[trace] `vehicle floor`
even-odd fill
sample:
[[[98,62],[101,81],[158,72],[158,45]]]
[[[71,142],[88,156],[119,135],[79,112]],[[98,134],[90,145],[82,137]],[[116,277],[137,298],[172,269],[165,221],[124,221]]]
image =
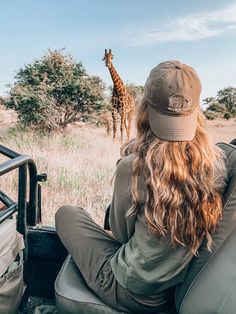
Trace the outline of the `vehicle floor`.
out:
[[[17,311],[17,314],[33,314],[35,312],[35,308],[38,306],[43,305],[55,305],[55,300],[51,299],[42,298],[38,297],[30,297],[26,305],[23,309]]]

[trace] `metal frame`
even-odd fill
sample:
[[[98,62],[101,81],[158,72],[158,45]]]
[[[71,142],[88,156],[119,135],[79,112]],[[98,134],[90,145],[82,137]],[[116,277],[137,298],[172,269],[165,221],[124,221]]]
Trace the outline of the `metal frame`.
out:
[[[26,239],[26,228],[27,220],[26,222],[27,208],[27,199],[26,201],[27,193],[27,167],[29,163],[34,163],[30,157],[26,155],[21,155],[13,151],[2,145],[0,145],[0,153],[11,159],[0,164],[0,176],[4,175],[10,172],[15,169],[19,168],[18,177],[18,202],[16,203],[12,202],[2,191],[0,196],[4,196],[2,199],[5,204],[10,207],[0,213],[0,223],[1,223],[8,218],[17,211],[18,212],[17,221],[17,229]]]
[[[37,222],[41,221],[39,209],[41,209],[41,196],[40,194],[41,190],[39,186],[38,182],[47,181],[47,175],[43,173],[44,174],[38,174],[36,165],[31,157],[27,155],[22,155],[13,151],[2,145],[0,145],[0,154],[1,154],[11,159],[0,164],[0,176],[1,176],[15,169],[19,168],[18,179],[18,204],[11,201],[9,197],[2,192],[0,194],[1,198],[6,205],[12,207],[0,213],[0,223],[1,223],[15,212],[18,211],[17,230],[25,236],[26,232],[26,225],[31,226],[36,226]],[[27,204],[27,174],[29,174],[29,200]]]
[[[0,224],[17,212],[16,227],[17,231],[21,233],[24,237],[25,242],[24,257],[24,281],[28,288],[28,279],[29,275],[28,268],[28,239],[27,235],[29,228],[26,227],[35,227],[40,220],[41,222],[41,190],[38,181],[47,181],[47,174],[37,174],[37,168],[33,160],[30,156],[20,154],[0,144],[0,153],[10,159],[0,164],[0,176],[4,175],[18,168],[18,198],[17,202],[12,201],[4,192],[0,191],[0,200],[5,204],[7,208],[0,212]],[[28,292],[25,292],[25,301],[28,297]],[[29,194],[29,199],[27,202],[27,187]],[[29,178],[29,184],[28,181],[28,176]]]

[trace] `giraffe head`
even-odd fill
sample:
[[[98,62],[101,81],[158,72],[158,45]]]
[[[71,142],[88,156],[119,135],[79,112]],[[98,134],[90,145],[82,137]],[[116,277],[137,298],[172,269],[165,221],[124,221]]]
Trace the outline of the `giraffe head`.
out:
[[[112,63],[113,55],[111,50],[110,48],[108,53],[106,48],[105,50],[105,53],[103,59],[101,59],[105,61],[105,65],[109,68],[109,67]]]

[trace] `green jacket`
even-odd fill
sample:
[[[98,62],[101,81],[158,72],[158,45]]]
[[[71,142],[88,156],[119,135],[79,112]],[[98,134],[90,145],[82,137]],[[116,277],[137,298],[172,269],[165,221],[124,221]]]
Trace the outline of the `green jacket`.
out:
[[[115,277],[119,284],[133,293],[148,295],[149,294],[157,294],[162,291],[176,285],[184,280],[188,265],[193,256],[190,250],[180,245],[172,246],[169,237],[163,238],[159,238],[149,232],[142,205],[135,214],[127,215],[127,212],[130,208],[132,204],[131,189],[132,165],[135,155],[131,154],[120,161],[117,167],[109,221],[111,230],[115,237],[122,245],[115,255],[111,260],[111,266]],[[147,191],[144,182],[144,178],[140,176],[139,187],[143,204],[145,199],[145,195]]]

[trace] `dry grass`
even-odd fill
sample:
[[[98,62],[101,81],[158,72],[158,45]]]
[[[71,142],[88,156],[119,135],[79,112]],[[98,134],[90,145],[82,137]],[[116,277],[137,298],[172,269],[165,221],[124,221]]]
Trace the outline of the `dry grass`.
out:
[[[54,224],[54,212],[63,204],[72,204],[84,207],[99,224],[102,224],[105,209],[110,202],[112,193],[112,187],[110,182],[115,170],[116,161],[119,157],[119,149],[120,145],[119,140],[114,144],[111,138],[106,135],[105,129],[98,129],[90,127],[70,128],[65,134],[58,134],[51,136],[40,136],[33,133],[20,130],[11,126],[13,112],[0,111],[0,117],[4,123],[1,124],[0,143],[18,152],[32,156],[36,163],[39,172],[46,172],[48,175],[48,181],[42,184],[42,198],[43,222],[47,224]],[[232,118],[230,121],[222,120],[207,121],[207,130],[212,136],[215,142],[223,141],[229,142],[236,137],[236,121]],[[17,186],[17,173],[0,177],[1,190],[3,190],[14,199],[16,194]],[[0,162],[5,159],[1,157]]]
[[[84,207],[99,224],[102,224],[104,210],[111,200],[112,188],[110,182],[115,170],[115,165],[119,155],[119,143],[113,143],[111,139],[107,136],[104,129],[87,128],[75,128],[64,134],[58,134],[51,136],[40,136],[36,134],[9,128],[2,130],[0,137],[1,143],[18,152],[32,156],[36,163],[39,172],[46,172],[48,175],[48,181],[42,184],[42,194],[43,222],[47,224],[54,224],[54,212],[63,204],[72,204]],[[16,174],[0,177],[1,188],[15,199],[17,184]]]

